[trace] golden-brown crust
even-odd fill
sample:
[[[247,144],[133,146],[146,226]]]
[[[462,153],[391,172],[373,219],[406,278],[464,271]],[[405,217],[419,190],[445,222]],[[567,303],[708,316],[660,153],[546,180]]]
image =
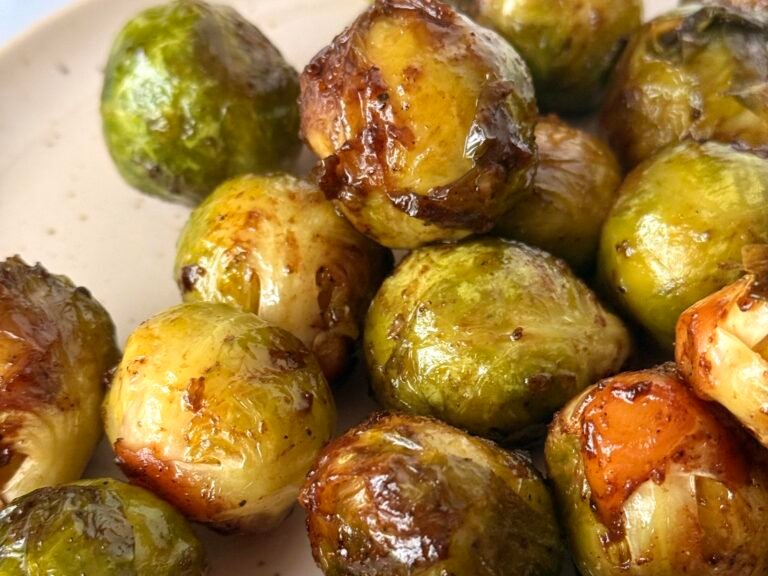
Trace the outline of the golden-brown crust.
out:
[[[12,461],[15,439],[26,413],[48,410],[64,411],[79,408],[79,390],[67,391],[67,378],[71,378],[79,363],[89,361],[89,356],[93,354],[93,362],[108,368],[117,361],[117,351],[107,339],[113,329],[105,312],[94,303],[90,294],[85,288],[75,286],[65,278],[51,274],[39,264],[28,266],[20,257],[12,257],[0,264],[0,469]],[[90,350],[90,331],[104,336],[105,340],[96,344],[98,349]]]
[[[317,463],[310,472],[298,501],[307,511],[307,526],[315,560],[321,564],[320,549],[323,542],[333,542],[352,565],[385,566],[391,554],[388,544],[365,538],[363,550],[352,534],[346,535],[339,531],[335,515],[337,511],[337,500],[347,484],[363,483],[369,498],[356,509],[360,515],[381,523],[380,527],[399,542],[418,542],[419,553],[411,557],[412,566],[417,567],[445,558],[448,554],[452,531],[461,522],[460,511],[430,507],[429,503],[413,508],[413,501],[406,496],[399,494],[398,484],[410,482],[404,475],[424,473],[417,462],[408,463],[404,457],[398,458],[360,442],[362,436],[372,430],[391,429],[406,439],[414,435],[409,429],[412,425],[439,423],[431,418],[416,416],[403,417],[390,412],[378,412],[326,446]],[[427,483],[439,491],[441,483],[435,478],[419,478],[419,483]],[[434,492],[434,500],[439,501],[444,495]],[[344,458],[354,452],[356,458]]]
[[[708,358],[708,349],[713,343],[715,330],[727,313],[729,307],[735,298],[739,298],[750,281],[748,277],[746,277],[693,305],[680,315],[676,328],[676,361],[681,372],[686,379],[693,387],[699,395],[706,399],[711,399],[707,391],[711,389],[710,375],[711,369]]]
[[[599,518],[615,538],[623,535],[623,508],[626,501],[640,485],[650,480],[662,485],[668,472],[675,467],[688,471],[702,470],[736,489],[749,482],[750,470],[749,459],[734,429],[689,390],[672,363],[650,370],[623,374],[602,381],[581,403],[579,419],[581,450],[586,477],[590,485],[592,506]]]
[[[158,458],[151,449],[145,448],[135,451],[128,448],[122,439],[118,439],[113,446],[117,464],[132,483],[147,489],[164,499],[193,520],[201,522],[209,522],[227,507],[217,499],[201,490],[199,484],[189,478],[173,464]]]
[[[443,228],[465,228],[480,232],[489,231],[497,217],[497,197],[508,181],[512,172],[532,163],[535,156],[535,144],[521,135],[519,119],[514,119],[506,103],[517,90],[510,80],[497,79],[486,82],[478,100],[474,129],[484,137],[482,151],[474,160],[474,167],[460,178],[448,184],[432,188],[425,194],[398,188],[395,182],[398,158],[416,145],[414,134],[399,117],[399,112],[390,102],[390,91],[396,88],[387,85],[376,65],[367,61],[356,45],[379,17],[396,15],[402,18],[410,18],[426,29],[434,51],[439,52],[447,46],[465,46],[466,53],[477,59],[480,66],[485,55],[479,39],[458,24],[460,16],[446,4],[431,0],[379,0],[312,60],[301,76],[302,135],[322,158],[317,170],[318,183],[327,197],[342,203],[348,212],[362,211],[366,196],[383,189],[389,202],[404,214]],[[404,71],[403,83],[416,80],[419,70]],[[327,142],[315,143],[312,134],[321,134]],[[347,140],[342,134],[345,129],[356,136]]]

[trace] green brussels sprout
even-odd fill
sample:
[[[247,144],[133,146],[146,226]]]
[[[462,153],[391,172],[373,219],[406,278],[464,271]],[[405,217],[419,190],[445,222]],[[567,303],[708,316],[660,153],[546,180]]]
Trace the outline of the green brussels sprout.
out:
[[[482,28],[437,0],[379,0],[311,61],[301,76],[301,119],[303,136],[312,150],[322,159],[318,169],[320,187],[357,229],[387,247],[412,248],[435,241],[456,240],[488,230],[530,184],[535,170],[536,153],[534,131],[537,113],[533,87],[526,65],[513,48],[494,32]]]
[[[666,150],[637,168],[627,177],[619,192],[619,197],[603,228],[599,257],[600,282],[611,292],[619,304],[653,335],[660,344],[669,350],[673,344],[677,319],[687,307],[738,278],[741,274],[741,252],[744,245],[768,242],[768,161],[719,143],[700,144],[688,142]]]
[[[299,500],[308,512],[307,526],[316,562],[327,576],[450,576],[558,576],[562,555],[560,536],[549,491],[525,454],[507,451],[430,418],[380,413],[329,445],[308,478]]]
[[[222,532],[253,532],[271,530],[287,516],[308,470],[336,427],[334,402],[316,360],[297,338],[254,315],[223,304],[195,303],[172,307],[142,324],[130,337],[104,404],[105,429],[120,466],[130,480],[158,494],[192,519]]]
[[[614,201],[622,176],[617,160],[610,149],[596,137],[567,125],[554,116],[540,119],[535,132],[539,156],[539,164],[530,197],[520,202],[497,222],[496,234],[519,240],[527,244],[539,247],[565,260],[578,272],[587,273],[594,267],[601,229]]]
[[[179,0],[141,12],[127,23],[115,40],[107,64],[101,103],[104,135],[113,160],[128,183],[145,193],[178,202],[195,205],[225,179],[242,173],[267,171],[290,166],[300,150],[298,108],[298,75],[263,34],[229,7],[207,4],[198,0]]]
[[[17,256],[0,262],[0,508],[15,498],[44,486],[73,481],[80,478],[102,433],[99,409],[104,393],[104,376],[118,361],[119,353],[115,340],[115,330],[109,315],[85,288],[77,287],[66,277],[49,274],[40,264],[30,267]]]
[[[690,5],[665,14],[648,23],[635,35],[618,64],[607,93],[602,112],[602,123],[612,145],[627,168],[631,168],[667,146],[687,139],[733,143],[739,147],[765,151],[768,147],[768,109],[765,105],[768,68],[764,64],[768,58],[768,12],[752,10],[737,10],[717,2],[710,6]]]
[[[709,5],[726,6],[737,9],[756,10],[764,10],[768,9],[768,0],[681,0],[680,5],[692,4]]]
[[[676,359],[682,373],[701,398],[718,402],[731,412],[764,446],[768,447],[768,303],[766,299],[766,276],[749,274],[729,286],[695,304],[681,315],[677,325]]]
[[[0,572],[5,576],[85,576],[104,574],[113,576],[200,576],[206,573],[203,548],[182,516],[170,506],[146,491],[112,479],[99,479],[39,489],[14,501],[0,513]]]
[[[498,32],[514,46],[529,66],[534,80],[538,103],[545,110],[566,113],[578,113],[590,111],[597,106],[608,76],[631,34],[642,25],[643,0],[449,0],[479,23]]]
[[[556,416],[545,445],[546,462],[575,563],[584,576],[678,576],[684,574],[700,576],[760,576],[768,573],[768,464],[764,450],[728,419],[691,393],[671,364],[654,369],[618,375],[593,386],[571,402]]]
[[[223,302],[255,313],[299,337],[316,356],[327,378],[336,379],[347,369],[353,345],[360,335],[364,314],[382,279],[391,266],[391,253],[359,234],[345,219],[338,215],[316,186],[286,175],[246,176],[226,182],[194,211],[180,237],[174,273],[185,300]]]
[[[508,443],[540,434],[554,412],[574,395],[598,379],[621,368],[630,350],[629,335],[619,319],[602,308],[590,290],[572,274],[563,262],[537,250],[512,242],[489,238],[458,245],[441,245],[413,251],[383,284],[368,313],[365,330],[365,351],[375,395],[384,406],[417,414],[434,416],[472,433]]]

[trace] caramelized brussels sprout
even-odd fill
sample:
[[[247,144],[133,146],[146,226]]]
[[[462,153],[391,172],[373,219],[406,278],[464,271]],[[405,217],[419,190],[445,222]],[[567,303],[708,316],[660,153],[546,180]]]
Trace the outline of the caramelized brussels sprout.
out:
[[[111,479],[98,479],[55,487],[42,488],[16,500],[0,513],[0,573],[8,576],[69,575],[200,576],[205,573],[204,553],[201,545],[182,516],[169,505],[142,489]]]
[[[682,372],[700,397],[720,403],[739,419],[763,444],[768,447],[768,342],[768,307],[765,276],[758,277],[750,274],[697,303],[682,314],[677,325],[676,358]]]
[[[497,239],[484,239],[463,244],[428,247],[412,252],[383,284],[368,313],[365,332],[365,351],[375,394],[384,406],[417,414],[434,416],[472,433],[508,443],[541,433],[553,413],[575,394],[594,381],[621,368],[630,348],[629,335],[619,319],[602,309],[591,291],[574,276],[562,261],[524,245]]]
[[[517,49],[530,68],[535,85],[538,103],[544,110],[568,113],[588,111],[596,107],[607,77],[630,36],[641,25],[643,0],[450,0],[478,22],[498,32]]]
[[[578,272],[587,272],[594,266],[602,224],[610,211],[622,177],[620,167],[610,148],[592,135],[567,125],[554,116],[540,119],[535,132],[539,156],[539,163],[531,195],[519,203],[499,220],[496,231],[500,235],[519,240],[527,244],[539,247],[565,260]]]
[[[525,63],[499,35],[478,26],[438,0],[379,0],[311,61],[301,76],[301,120],[304,139],[322,160],[318,169],[320,185],[357,229],[389,248],[413,248],[433,241],[461,239],[473,233],[489,231],[498,217],[511,207],[533,178],[536,154],[533,132],[537,113],[532,83]]]
[[[176,306],[143,323],[129,338],[122,363],[118,368],[104,403],[105,428],[120,466],[130,480],[157,493],[189,517],[223,532],[266,531],[280,523],[290,510],[306,474],[323,445],[330,439],[335,425],[335,411],[332,396],[314,357],[295,337],[256,316],[222,304],[196,303]]]
[[[488,441],[480,440],[432,419],[405,415],[378,414],[329,445],[310,474],[299,500],[308,512],[307,524],[315,560],[327,576],[392,576],[431,575],[480,576],[558,575],[562,552],[560,536],[548,490],[527,457],[520,453],[504,451]]]
[[[569,403],[555,419],[544,450],[550,478],[554,483],[559,508],[570,542],[570,549],[581,574],[592,576],[678,576],[682,574],[744,576],[758,576],[768,572],[768,467],[765,454],[759,446],[692,393],[676,373],[673,364],[654,369],[624,374],[600,382]]]
[[[31,268],[16,256],[0,263],[0,507],[23,494],[44,486],[79,480],[101,435],[99,408],[104,395],[104,375],[117,363],[118,357],[114,327],[108,314],[85,288],[76,287],[68,278],[50,274],[39,264]]]
[[[207,4],[198,0],[178,0],[142,12],[127,23],[114,42],[106,69],[101,105],[104,133],[109,150],[120,172],[129,184],[148,194],[187,204],[196,204],[225,179],[242,173],[267,171],[292,165],[300,149],[298,109],[298,75],[263,34],[229,7]]]
[[[764,11],[736,10],[728,5],[690,5],[665,14],[646,24],[632,40],[619,63],[610,84],[602,112],[602,122],[612,145],[628,168],[652,156],[664,147],[687,139],[733,143],[739,147],[765,151],[768,147],[768,109],[765,105],[768,89],[768,13]]]
[[[662,346],[671,349],[678,317],[689,306],[738,278],[741,273],[741,252],[744,245],[768,242],[768,161],[717,143],[698,144],[689,142],[666,150],[640,166],[627,177],[619,192],[619,197],[603,229],[599,258],[599,273],[602,283],[612,292],[618,303],[652,334]]]
[[[359,233],[338,214],[315,186],[286,175],[263,176],[245,176],[225,183],[192,214],[180,238],[174,273],[185,300],[223,302],[255,313],[298,336],[316,355],[326,376],[331,380],[340,376],[348,365],[352,346],[359,337],[364,314],[391,263],[391,254]]]

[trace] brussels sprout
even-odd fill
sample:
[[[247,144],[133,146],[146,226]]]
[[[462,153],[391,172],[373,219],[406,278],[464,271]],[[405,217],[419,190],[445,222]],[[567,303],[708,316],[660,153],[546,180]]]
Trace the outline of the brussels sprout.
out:
[[[112,157],[125,180],[143,192],[177,202],[196,204],[225,179],[242,173],[267,171],[292,165],[300,149],[298,109],[298,75],[263,34],[231,8],[207,4],[198,0],[180,0],[146,10],[129,21],[115,40],[107,65],[101,104],[104,134]]]
[[[514,46],[530,67],[535,85],[538,103],[543,109],[569,113],[589,111],[597,106],[606,80],[615,62],[630,36],[641,25],[643,0],[451,0],[450,3],[456,5],[479,23],[498,32]]]
[[[306,474],[323,445],[330,439],[336,421],[332,396],[315,359],[297,338],[255,316],[222,304],[196,303],[177,306],[161,313],[141,325],[129,338],[122,363],[118,368],[104,404],[106,431],[123,472],[135,483],[154,491],[195,521],[203,522],[222,532],[267,531],[281,522],[290,510]]]
[[[602,113],[602,121],[611,143],[625,166],[631,167],[652,156],[664,147],[687,139],[733,143],[740,147],[761,150],[768,150],[768,108],[766,104],[768,75],[768,13],[763,11],[735,10],[727,6],[709,6],[691,5],[668,13],[646,24],[633,39],[619,62],[607,93]]]
[[[627,373],[602,381],[572,401],[555,419],[545,446],[546,461],[575,562],[584,576],[678,576],[682,574],[744,576],[760,576],[768,572],[768,465],[763,449],[688,390],[671,364],[656,369]]]
[[[619,192],[619,197],[603,229],[599,258],[599,273],[602,283],[611,290],[618,302],[666,348],[671,350],[677,318],[687,307],[738,278],[741,272],[741,252],[743,245],[768,242],[768,161],[717,143],[698,144],[689,142],[666,150],[640,166],[627,177]]]
[[[328,446],[307,480],[299,500],[308,512],[307,525],[315,559],[327,576],[441,576],[485,576],[558,576],[562,552],[559,530],[547,488],[525,454],[506,451],[430,418],[379,413]]]
[[[67,278],[50,274],[39,264],[31,268],[17,256],[0,263],[0,507],[23,494],[44,486],[77,480],[81,475],[101,434],[99,409],[104,393],[103,379],[107,371],[117,363],[118,357],[114,327],[108,314],[86,289],[77,287]]]
[[[338,378],[347,367],[352,346],[359,336],[364,314],[391,262],[391,254],[361,235],[340,216],[314,185],[285,175],[245,176],[225,183],[192,214],[180,238],[175,269],[175,276],[186,301],[210,301],[227,303],[255,313],[298,336],[316,355],[325,374],[330,379]]]
[[[570,127],[553,115],[539,120],[535,133],[539,156],[539,163],[531,196],[517,205],[499,220],[496,231],[500,235],[516,239],[541,248],[564,259],[578,272],[588,272],[594,265],[602,225],[615,199],[615,194],[621,182],[621,170],[611,150],[597,138],[583,131]]]
[[[718,292],[697,303],[682,314],[677,325],[676,358],[682,372],[700,397],[720,403],[739,419],[768,448],[768,303],[766,299],[766,278],[749,274]]]
[[[537,114],[533,88],[525,62],[499,35],[482,28],[437,0],[379,0],[312,60],[301,76],[301,113],[303,138],[322,160],[318,168],[320,186],[356,228],[385,246],[410,249],[437,240],[454,240],[491,229],[496,219],[508,210],[533,179],[536,155],[533,131]]]
[[[755,10],[753,9],[763,10],[768,9],[768,0],[681,0],[680,5],[691,4],[710,5],[727,6],[738,9]]]
[[[524,245],[497,239],[483,239],[459,245],[441,245],[413,251],[383,284],[369,311],[365,331],[365,350],[375,395],[387,407],[418,414],[434,416],[475,434],[507,442],[535,435],[567,400],[597,379],[620,369],[630,350],[629,335],[619,319],[603,310],[590,290],[574,277],[562,261]]]
[[[108,574],[118,576],[198,576],[205,573],[204,553],[201,545],[182,516],[166,503],[143,490],[112,479],[98,479],[55,487],[42,488],[16,500],[0,513],[0,573],[6,576],[59,576]]]

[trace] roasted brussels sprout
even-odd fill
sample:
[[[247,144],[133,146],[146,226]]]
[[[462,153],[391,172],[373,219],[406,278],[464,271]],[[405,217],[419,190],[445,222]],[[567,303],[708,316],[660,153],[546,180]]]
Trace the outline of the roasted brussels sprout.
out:
[[[195,0],[178,0],[171,3],[145,10],[127,23],[114,42],[106,69],[101,106],[104,133],[109,150],[121,174],[131,185],[148,194],[187,204],[196,204],[225,179],[242,173],[267,171],[291,165],[300,150],[298,108],[298,76],[264,35],[232,9]]]
[[[676,358],[682,372],[700,397],[720,403],[739,419],[763,444],[768,447],[768,307],[765,276],[750,274],[697,303],[682,314],[677,325]]]
[[[195,521],[203,522],[222,532],[268,531],[288,514],[306,474],[323,445],[330,439],[335,425],[335,411],[332,397],[315,359],[297,338],[253,315],[222,304],[196,303],[177,306],[161,313],[141,325],[129,338],[123,358],[104,403],[106,431],[123,472],[135,483],[154,491]]]
[[[627,177],[619,192],[619,197],[603,228],[599,258],[599,273],[602,284],[612,292],[618,302],[666,348],[672,349],[677,318],[689,306],[738,278],[741,273],[741,250],[744,245],[768,242],[768,161],[717,143],[698,144],[689,142],[666,150],[640,166]]]
[[[622,177],[619,165],[611,150],[597,138],[585,132],[569,126],[553,116],[540,119],[535,132],[539,156],[539,163],[531,195],[500,219],[496,230],[498,234],[536,246],[564,259],[577,271],[586,273],[592,268],[596,259],[601,227],[611,208]]]
[[[359,337],[364,314],[391,262],[391,254],[359,233],[337,213],[315,185],[284,175],[263,176],[245,176],[225,183],[192,214],[180,238],[174,274],[186,301],[210,301],[227,303],[255,313],[298,336],[316,355],[327,378],[334,379],[341,375],[348,364],[352,346]]]
[[[763,10],[768,9],[768,0],[683,0],[679,3],[683,5],[688,4],[715,5],[722,6],[727,6],[738,9],[754,10],[755,9]]]
[[[768,468],[765,454],[759,446],[694,395],[682,381],[671,364],[655,369],[623,374],[600,382],[572,401],[555,419],[545,446],[546,461],[575,562],[584,576],[678,576],[682,574],[744,576],[759,576],[768,572]]]
[[[597,106],[607,77],[630,36],[642,24],[642,0],[448,0],[481,24],[498,32],[514,46],[530,67],[535,85],[538,103],[544,110],[568,113],[589,111]]]
[[[505,41],[492,31],[483,29],[438,0],[379,0],[311,61],[301,76],[301,115],[303,138],[322,160],[318,168],[320,186],[357,229],[389,248],[413,248],[433,241],[454,240],[491,229],[496,219],[509,209],[533,178],[536,155],[533,131],[537,113],[532,83],[525,63]]]
[[[0,513],[0,573],[7,576],[70,575],[200,576],[205,573],[204,553],[201,545],[182,516],[169,505],[142,489],[111,479],[97,479],[62,486],[42,488],[16,500]]]
[[[527,457],[519,453],[507,452],[490,443],[428,418],[380,413],[330,444],[310,474],[299,500],[308,512],[308,529],[316,562],[327,576],[434,576],[448,574],[456,576],[558,576],[562,549],[549,492]]]
[[[602,122],[612,144],[626,167],[632,167],[668,145],[688,139],[732,143],[741,148],[768,150],[768,109],[765,105],[768,89],[768,14],[764,11],[736,10],[726,5],[703,6],[695,4],[670,12],[646,24],[632,40],[619,63],[610,84],[602,112]]]
[[[50,274],[40,265],[28,266],[17,256],[0,263],[0,507],[23,494],[44,486],[73,481],[79,479],[101,434],[99,407],[103,398],[105,373],[117,363],[118,357],[114,327],[108,314],[86,289],[77,287],[67,278]]]
[[[521,244],[488,238],[463,244],[428,247],[412,252],[383,284],[369,311],[365,331],[365,350],[374,392],[385,407],[438,418],[479,435],[506,442],[536,436],[558,408],[587,385],[621,368],[630,347],[628,332],[616,317],[602,309],[590,290],[574,277],[562,261]]]

